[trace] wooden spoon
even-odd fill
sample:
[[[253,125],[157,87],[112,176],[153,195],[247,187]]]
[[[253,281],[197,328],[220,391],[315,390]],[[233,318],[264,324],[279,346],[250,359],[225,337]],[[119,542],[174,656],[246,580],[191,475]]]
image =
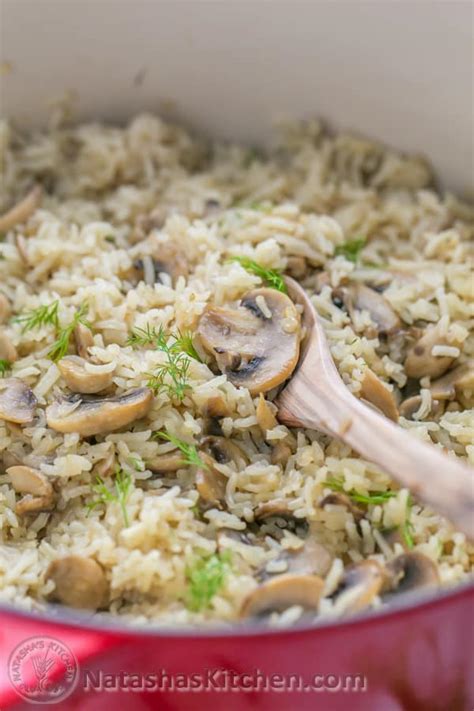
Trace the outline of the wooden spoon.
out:
[[[414,495],[450,520],[456,528],[464,532],[470,539],[474,539],[474,470],[434,446],[422,442],[353,396],[344,384],[333,361],[322,325],[310,300],[303,289],[292,278],[285,278],[292,300],[304,306],[303,322],[308,332],[296,371],[277,399],[278,419],[286,425],[311,428],[339,438],[366,459],[377,464]]]

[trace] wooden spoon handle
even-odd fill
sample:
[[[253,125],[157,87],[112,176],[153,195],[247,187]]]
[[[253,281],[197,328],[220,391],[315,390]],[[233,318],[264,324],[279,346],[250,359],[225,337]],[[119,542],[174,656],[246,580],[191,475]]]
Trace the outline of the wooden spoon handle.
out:
[[[298,402],[298,411],[294,413],[294,422],[304,426],[329,432],[343,441],[369,461],[374,462],[417,497],[447,517],[458,529],[463,531],[470,539],[474,539],[474,470],[446,454],[437,447],[421,441],[351,395],[344,387],[340,389],[336,386],[337,393],[312,385],[304,393],[300,390]],[[286,401],[284,397],[281,406],[284,421],[290,423],[293,398]],[[324,420],[319,416],[322,411],[326,414]]]

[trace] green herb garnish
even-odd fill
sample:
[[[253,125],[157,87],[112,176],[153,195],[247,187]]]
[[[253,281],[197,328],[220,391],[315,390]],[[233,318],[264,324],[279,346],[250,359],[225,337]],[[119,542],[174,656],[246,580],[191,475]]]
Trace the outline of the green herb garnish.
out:
[[[0,359],[0,377],[4,377],[7,372],[10,371],[11,367],[11,363],[7,360],[3,359]]]
[[[145,466],[141,458],[139,457],[129,456],[127,460],[134,469],[138,472],[142,472],[145,470]]]
[[[155,438],[159,438],[170,442],[183,453],[183,460],[182,458],[183,465],[190,466],[195,466],[208,469],[207,465],[202,460],[199,456],[196,446],[188,443],[168,433],[160,432],[156,432],[154,435]]]
[[[76,327],[81,324],[90,329],[91,327],[85,317],[87,313],[88,309],[87,303],[83,303],[75,313],[71,322],[66,327],[62,328],[57,327],[57,338],[51,347],[48,352],[48,357],[54,361],[58,361],[66,355],[71,337]]]
[[[270,287],[287,294],[287,290],[282,273],[278,270],[265,268],[249,258],[241,256],[234,256],[229,259],[230,262],[237,262],[246,270],[260,277]]]
[[[334,256],[343,256],[349,261],[356,263],[358,262],[362,251],[366,244],[367,240],[364,238],[356,238],[347,241],[337,246],[334,252]]]
[[[22,333],[37,329],[47,325],[52,325],[57,331],[59,328],[59,315],[58,317],[59,300],[55,300],[50,305],[41,306],[36,309],[27,312],[14,318],[14,321],[22,325]]]
[[[221,589],[230,570],[230,564],[231,558],[230,551],[225,551],[221,553],[214,554],[209,557],[200,559],[186,569],[186,576],[188,584],[188,589],[186,599],[186,604],[189,609],[196,612],[201,611],[207,608],[215,594]]]
[[[148,345],[154,345],[156,349],[165,351],[169,350],[177,353],[181,352],[202,363],[202,361],[193,344],[193,336],[191,330],[186,330],[182,331],[178,329],[177,333],[167,332],[161,327],[157,330],[148,323],[145,328],[138,328],[133,330],[127,341],[127,345],[135,347],[144,347]],[[168,343],[172,339],[171,345]]]
[[[408,496],[407,501],[407,508],[405,521],[401,527],[401,534],[408,549],[412,549],[415,545],[413,536],[414,532],[414,526],[410,519],[412,511],[413,503],[411,496]]]
[[[397,496],[398,492],[393,491],[377,492],[366,495],[361,493],[354,489],[347,492],[343,485],[343,482],[333,477],[329,477],[324,484],[332,490],[344,493],[355,502],[370,505],[382,504],[391,498]]]
[[[100,505],[105,505],[110,502],[115,502],[119,504],[121,509],[126,528],[130,525],[126,508],[126,503],[130,493],[133,484],[131,475],[120,469],[116,473],[114,483],[114,490],[110,490],[107,486],[101,476],[96,477],[96,482],[92,487],[93,491],[98,497],[88,504],[87,504],[88,513]]]

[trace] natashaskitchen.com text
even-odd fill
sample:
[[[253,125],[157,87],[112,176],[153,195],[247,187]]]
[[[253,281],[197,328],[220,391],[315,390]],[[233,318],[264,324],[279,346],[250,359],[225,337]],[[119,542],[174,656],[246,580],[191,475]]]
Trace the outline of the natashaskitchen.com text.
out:
[[[257,669],[247,672],[242,672],[221,668],[216,668],[197,673],[169,673],[164,669],[148,673],[135,673],[123,672],[111,673],[98,670],[83,672],[83,687],[86,692],[102,691],[157,692],[180,692],[187,693],[208,691],[217,692],[280,692],[323,693],[340,692],[355,693],[366,692],[368,687],[366,677],[362,674],[317,674],[305,676],[298,674],[265,673]]]

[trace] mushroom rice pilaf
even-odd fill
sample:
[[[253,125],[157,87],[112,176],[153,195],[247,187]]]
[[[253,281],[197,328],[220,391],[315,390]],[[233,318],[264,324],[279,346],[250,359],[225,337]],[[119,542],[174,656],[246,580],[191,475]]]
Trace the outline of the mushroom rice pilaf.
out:
[[[345,134],[331,136],[317,121],[286,128],[274,149],[266,155],[234,145],[208,145],[150,115],[140,115],[124,128],[89,123],[75,128],[54,125],[49,132],[24,136],[2,123],[0,133],[3,180],[0,225],[0,600],[36,610],[58,603],[136,621],[172,625],[265,618],[271,625],[342,615],[384,605],[410,591],[457,584],[470,574],[474,554],[463,534],[342,443],[318,432],[279,425],[274,398],[296,367],[302,337],[301,310],[286,293],[284,274],[291,275],[306,288],[322,320],[335,362],[348,388],[420,439],[473,463],[473,289],[471,256],[474,210],[448,193],[437,192],[430,167],[419,157],[402,155],[370,141]]]

